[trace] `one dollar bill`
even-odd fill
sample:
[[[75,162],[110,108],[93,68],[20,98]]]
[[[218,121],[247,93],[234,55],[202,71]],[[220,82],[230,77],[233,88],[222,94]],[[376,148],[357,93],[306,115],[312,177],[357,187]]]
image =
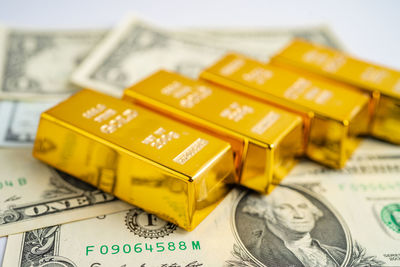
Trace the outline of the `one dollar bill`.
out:
[[[267,197],[246,191],[234,190],[193,232],[187,232],[137,208],[133,208],[127,211],[78,222],[44,228],[9,236],[4,261],[5,266],[44,266],[51,263],[55,266],[175,266],[349,266],[398,266],[400,262],[397,239],[393,238],[393,234],[400,235],[388,226],[390,221],[384,213],[392,213],[400,206],[399,187],[394,190],[375,192],[355,192],[348,183],[344,186],[330,182],[325,183],[318,179],[311,182],[281,185]],[[380,182],[366,181],[358,181],[360,185],[372,183],[389,186],[394,182],[384,179]],[[348,205],[352,199],[357,199],[357,205]]]
[[[400,182],[396,173],[380,173],[378,180],[376,173],[336,174],[319,172],[312,175],[291,175],[270,194],[266,196],[241,189],[234,189],[208,217],[192,232],[187,232],[135,207],[125,211],[88,220],[38,229],[9,237],[5,255],[4,264],[11,267],[44,266],[51,263],[57,266],[119,266],[123,267],[138,266],[174,267],[183,266],[362,266],[400,266],[400,256],[398,248],[400,240],[399,216],[400,212]],[[366,147],[387,145],[370,141]],[[399,149],[392,150],[394,156]]]
[[[278,30],[255,30],[247,32],[243,30],[236,31],[222,30],[217,31],[197,30],[176,32],[164,30],[146,23],[134,17],[128,17],[123,22],[107,35],[82,63],[72,75],[72,81],[79,86],[93,88],[119,96],[122,94],[122,90],[160,69],[175,71],[195,79],[203,68],[211,64],[228,51],[237,51],[265,61],[274,53],[294,37],[300,37],[340,48],[340,45],[329,30],[325,27],[315,27],[299,30],[294,29]]]
[[[63,96],[68,95],[79,89],[68,81],[73,70],[80,64],[89,52],[100,40],[105,34],[105,30],[36,30],[20,29],[1,27],[0,30],[0,99],[39,99]]]
[[[33,158],[31,149],[20,148],[16,149],[0,149],[0,237],[11,234],[52,225],[69,222],[92,217],[108,213],[117,212],[129,208],[129,205],[118,200],[114,197],[92,187],[64,173],[57,171]]]

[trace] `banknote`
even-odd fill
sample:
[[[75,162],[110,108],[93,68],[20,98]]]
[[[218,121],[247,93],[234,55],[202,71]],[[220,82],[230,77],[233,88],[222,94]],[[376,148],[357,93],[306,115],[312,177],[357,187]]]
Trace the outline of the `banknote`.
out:
[[[281,49],[284,45],[288,43],[294,38],[300,38],[309,40],[313,42],[323,44],[341,50],[346,50],[344,46],[332,31],[325,25],[311,25],[313,26],[289,28],[230,28],[196,28],[184,29],[174,32],[184,34],[187,39],[196,40],[203,43],[206,38],[208,42],[214,41],[214,46],[224,47],[233,51],[240,51],[255,58],[265,61],[272,55]]]
[[[6,246],[7,238],[8,237],[0,237],[0,266],[2,266],[3,258]]]
[[[400,184],[397,177],[390,175],[381,175],[378,180],[373,176],[336,177],[338,179],[328,179],[323,175],[316,175],[307,179],[288,179],[268,195],[263,195],[242,189],[234,189],[208,217],[192,232],[187,232],[138,208],[134,207],[128,210],[87,220],[44,228],[9,236],[4,259],[4,266],[16,267],[35,266],[124,266],[178,267],[183,266],[364,266],[400,266],[400,254],[398,248],[400,237],[399,221],[400,205]]]
[[[77,220],[92,217],[99,215],[118,211],[129,208],[129,205],[118,200],[112,196],[104,193],[64,173],[57,171],[33,158],[31,149],[25,148],[15,148],[13,149],[0,149],[0,236],[16,233],[38,228]]]
[[[45,101],[30,101],[6,100],[0,101],[0,147],[30,146],[33,144],[40,116],[41,113],[58,103],[62,99],[58,98]]]
[[[221,38],[215,37],[215,33],[206,31],[188,30],[179,32],[167,31],[153,26],[133,17],[129,17],[107,35],[74,72],[71,79],[76,84],[83,87],[89,87],[119,96],[122,94],[123,89],[160,69],[175,71],[195,79],[202,69],[211,64],[228,51],[237,51],[265,61],[292,38],[300,36],[316,42],[320,42],[340,49],[340,44],[335,42],[336,38],[326,28],[316,27],[301,31],[291,30],[283,30],[279,33],[268,30],[253,31],[246,34],[244,30],[236,32],[219,30]]]
[[[292,171],[290,177],[312,177],[315,175],[323,175],[327,177],[333,177],[344,176],[351,177],[354,175],[364,175],[369,176],[373,175],[388,174],[399,177],[400,171],[400,147],[389,143],[366,137],[355,151],[351,158],[342,169],[334,169],[328,168],[316,163],[303,159],[301,163],[296,166]]]
[[[77,31],[61,30],[32,30],[18,29],[2,27],[0,30],[0,98],[41,98],[69,94],[77,90],[77,87],[72,85],[69,81],[69,77],[72,71],[85,57],[88,53],[99,41],[105,35],[105,30],[81,30]]]

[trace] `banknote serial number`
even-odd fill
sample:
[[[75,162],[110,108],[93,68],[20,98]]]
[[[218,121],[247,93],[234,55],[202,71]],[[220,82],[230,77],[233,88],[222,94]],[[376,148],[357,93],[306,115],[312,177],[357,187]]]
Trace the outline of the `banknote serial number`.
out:
[[[25,186],[27,183],[27,179],[25,177],[21,177],[14,180],[0,180],[0,190],[12,187],[23,186]]]
[[[93,255],[91,254],[98,253],[104,255],[127,254],[153,253],[160,253],[170,251],[183,251],[190,250],[194,251],[201,250],[200,241],[192,241],[190,242],[180,241],[178,242],[167,242],[145,243],[128,244],[120,245],[116,244],[112,245],[99,245],[101,246],[90,245],[86,246],[86,256]]]

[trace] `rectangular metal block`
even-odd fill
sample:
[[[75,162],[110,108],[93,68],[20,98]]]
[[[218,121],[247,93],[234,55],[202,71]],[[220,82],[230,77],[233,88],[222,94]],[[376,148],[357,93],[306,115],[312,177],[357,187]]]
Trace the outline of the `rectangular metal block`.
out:
[[[309,158],[328,166],[336,168],[342,168],[360,141],[359,135],[367,132],[369,118],[368,113],[368,96],[360,92],[322,81],[314,80],[286,70],[262,63],[238,54],[229,54],[201,73],[200,78],[223,87],[286,109],[301,115],[305,119],[306,133],[306,153]]]
[[[370,127],[370,133],[374,136],[400,145],[400,72],[392,69],[358,59],[339,51],[326,47],[301,40],[295,40],[282,51],[272,58],[272,64],[293,70],[298,72],[311,74],[338,82],[351,85],[369,93],[371,97],[371,117],[372,123]]]
[[[125,90],[123,98],[165,113],[177,119],[204,130],[231,143],[235,156],[235,163],[239,179],[237,182],[247,187],[263,193],[268,193],[284,177],[297,161],[296,156],[302,153],[303,147],[303,134],[302,119],[297,115],[232,92],[227,91],[221,88],[187,78],[175,73],[164,71],[159,71],[146,79]]]
[[[33,152],[35,157],[100,189],[173,223],[187,230],[192,230],[211,212],[230,189],[228,184],[235,180],[235,170],[232,147],[229,143],[170,119],[152,111],[112,97],[89,90],[82,90],[56,106],[42,113]]]

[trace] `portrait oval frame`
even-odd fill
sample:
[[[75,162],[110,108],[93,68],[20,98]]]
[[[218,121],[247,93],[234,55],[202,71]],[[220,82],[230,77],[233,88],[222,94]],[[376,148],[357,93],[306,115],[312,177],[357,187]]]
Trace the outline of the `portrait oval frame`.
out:
[[[320,195],[301,186],[297,185],[289,185],[279,185],[279,187],[284,187],[295,191],[301,194],[306,198],[312,202],[316,201],[327,210],[336,218],[339,225],[343,232],[346,245],[346,252],[345,257],[343,261],[340,266],[345,266],[349,263],[353,251],[352,244],[352,238],[348,227],[343,218],[340,214],[325,198]],[[239,204],[250,194],[255,194],[251,191],[247,190],[240,193],[234,202],[234,204],[231,213],[231,225],[234,238],[237,243],[239,247],[251,261],[260,266],[269,267],[263,263],[255,256],[249,250],[244,243],[239,233],[236,220],[236,215],[238,211]]]

